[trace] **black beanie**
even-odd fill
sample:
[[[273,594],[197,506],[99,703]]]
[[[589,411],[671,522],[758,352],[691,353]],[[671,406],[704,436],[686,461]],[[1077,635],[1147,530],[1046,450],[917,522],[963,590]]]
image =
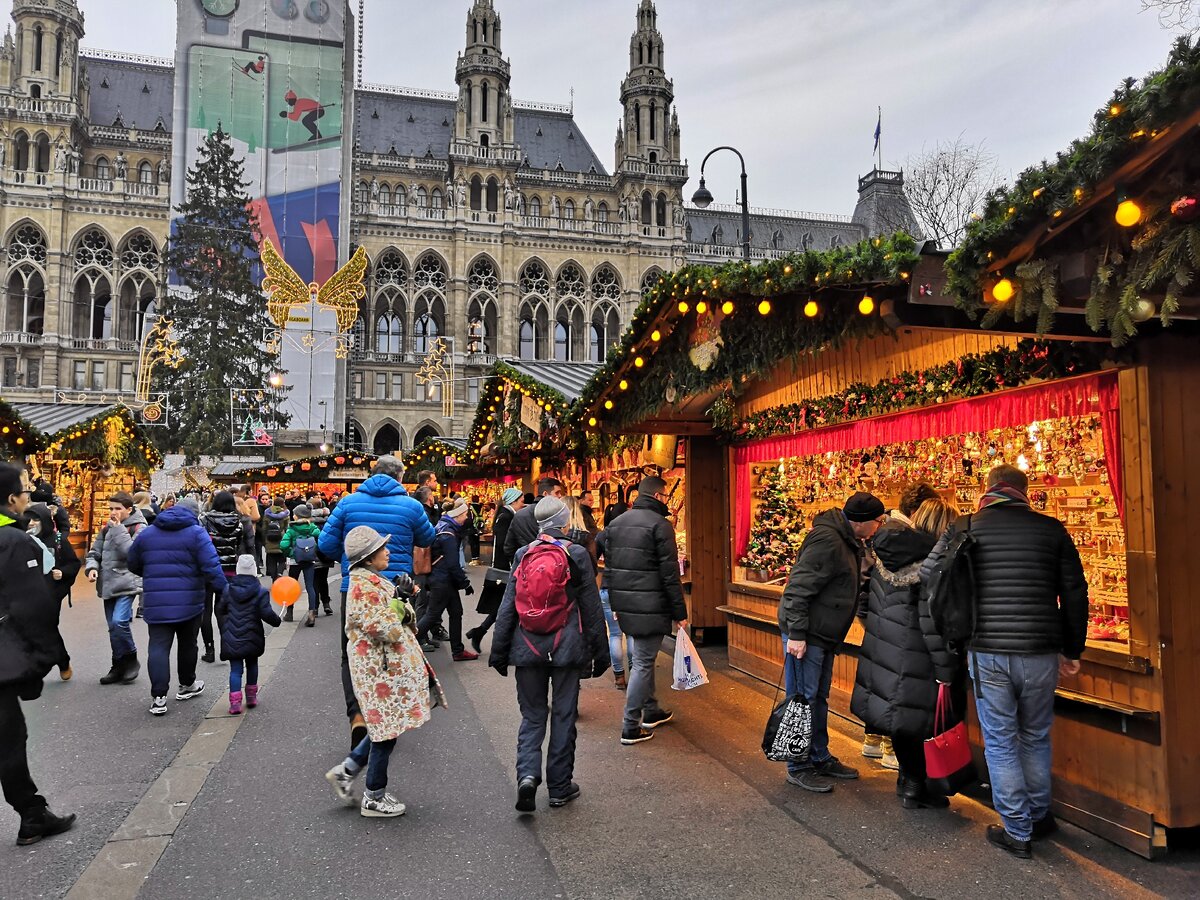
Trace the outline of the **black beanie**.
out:
[[[865,492],[857,492],[848,499],[844,506],[844,513],[851,522],[863,523],[876,519],[885,514],[886,510],[883,502],[872,494]]]

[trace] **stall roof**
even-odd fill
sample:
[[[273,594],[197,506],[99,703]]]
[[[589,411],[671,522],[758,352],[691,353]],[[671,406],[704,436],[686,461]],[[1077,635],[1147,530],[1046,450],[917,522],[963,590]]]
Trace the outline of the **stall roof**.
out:
[[[511,360],[506,362],[507,366],[559,392],[569,404],[576,401],[589,381],[600,368],[600,363],[520,360]]]
[[[54,438],[57,434],[89,421],[105,413],[123,411],[124,407],[117,405],[99,404],[16,403],[11,405],[26,422],[50,438]]]
[[[241,472],[246,472],[260,470],[277,463],[251,461],[224,461],[218,463],[210,469],[209,476],[215,478],[234,476]]]

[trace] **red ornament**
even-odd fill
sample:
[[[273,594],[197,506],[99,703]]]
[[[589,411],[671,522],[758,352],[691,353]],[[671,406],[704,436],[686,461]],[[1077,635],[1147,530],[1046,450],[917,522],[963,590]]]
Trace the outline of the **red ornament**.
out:
[[[1170,209],[1172,215],[1176,218],[1182,221],[1192,221],[1200,212],[1200,201],[1195,197],[1187,196],[1183,196],[1172,202]]]

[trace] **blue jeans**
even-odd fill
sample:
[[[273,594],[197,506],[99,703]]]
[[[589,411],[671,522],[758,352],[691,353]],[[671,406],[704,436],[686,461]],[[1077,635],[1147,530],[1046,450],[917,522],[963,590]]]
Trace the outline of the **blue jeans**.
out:
[[[252,657],[244,660],[240,659],[230,659],[230,667],[229,688],[230,692],[240,692],[242,688],[243,667],[245,672],[245,680],[247,685],[258,685],[258,657]]]
[[[640,727],[646,713],[658,713],[661,709],[656,698],[655,679],[655,666],[665,635],[631,637],[632,647],[630,658],[630,672],[627,689],[623,723],[623,730],[632,730]]]
[[[1051,732],[1058,667],[1058,654],[1025,655],[973,652],[970,656],[971,673],[976,685],[976,708],[983,735],[994,806],[1010,836],[1023,842],[1031,839],[1033,823],[1045,817],[1051,809]]]
[[[806,762],[788,762],[789,774],[799,774],[833,758],[829,750],[828,723],[828,698],[831,686],[834,657],[834,652],[808,643],[804,657],[798,660],[786,654],[787,636],[783,634],[785,686],[785,691],[788,696],[799,693],[811,707],[812,719],[812,730],[810,752]]]
[[[345,767],[354,775],[365,766],[367,770],[365,782],[365,786],[368,791],[382,793],[387,785],[387,773],[389,760],[396,742],[395,738],[380,742],[371,742],[369,738],[364,738],[351,752],[345,761],[352,764]]]
[[[609,593],[608,589],[602,589],[600,593],[609,641],[610,656],[613,672],[618,675],[625,671],[625,656],[622,645],[622,633],[609,601]],[[633,651],[633,640],[626,635],[625,640],[628,657],[632,661]]]
[[[104,600],[104,607],[112,654],[114,659],[136,654],[137,648],[132,634],[131,623],[133,612],[134,595],[127,595]]]
[[[297,567],[302,578],[305,586],[308,599],[309,610],[315,612],[318,608],[318,596],[316,584],[316,572],[314,563],[298,563]]]

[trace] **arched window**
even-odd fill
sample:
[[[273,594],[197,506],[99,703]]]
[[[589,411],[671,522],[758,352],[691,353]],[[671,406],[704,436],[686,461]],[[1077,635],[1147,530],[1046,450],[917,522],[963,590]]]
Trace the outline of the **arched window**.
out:
[[[556,320],[554,331],[554,354],[553,358],[557,361],[569,361],[569,325],[566,318],[561,317]]]
[[[542,210],[540,198],[534,195],[529,202],[529,215],[532,217],[537,218],[541,216]]]
[[[143,232],[138,231],[129,236],[122,245],[120,254],[121,266],[124,271],[140,268],[152,273],[157,273],[160,263],[160,258],[154,242],[148,235]]]
[[[412,280],[415,289],[432,288],[439,292],[444,292],[447,282],[447,274],[445,266],[440,257],[435,253],[427,252],[418,262],[414,270]]]
[[[606,202],[601,201],[597,207],[596,220],[599,222],[608,222],[609,218],[609,209]]]
[[[496,267],[492,261],[485,257],[481,257],[472,264],[468,278],[468,293],[470,297],[467,320],[468,353],[494,353],[497,318],[495,301],[499,288],[499,280]]]
[[[539,261],[535,259],[526,263],[520,272],[519,281],[519,287],[522,298],[534,293],[543,299],[549,295],[549,285],[547,272],[545,266]]]
[[[444,332],[444,305],[440,296],[430,291],[418,297],[414,306],[414,349],[417,354],[423,356],[432,350],[438,337]]]
[[[47,246],[45,238],[38,228],[30,224],[25,224],[15,232],[10,240],[8,248],[8,260],[10,264],[28,260],[44,266],[47,259]]]
[[[20,332],[35,334],[43,334],[45,299],[44,281],[40,272],[27,261],[14,267],[9,276],[5,300],[3,331]],[[15,240],[10,245],[10,261],[15,244]],[[44,244],[41,248],[43,263],[45,250]],[[35,230],[27,226],[20,231]],[[26,259],[37,259],[34,255]]]
[[[621,296],[621,287],[619,278],[616,272],[611,266],[601,265],[593,274],[591,284],[591,295],[596,300],[606,300],[618,302]]]
[[[652,224],[652,214],[653,198],[649,191],[644,191],[641,199],[640,216],[641,224],[648,225]]]
[[[495,176],[488,178],[486,189],[486,209],[490,212],[497,212],[499,201],[499,183]]]
[[[35,143],[36,158],[35,161],[35,171],[41,173],[46,173],[50,171],[50,153],[49,140],[46,134],[40,133],[37,137]]]
[[[392,285],[404,291],[408,286],[409,280],[407,265],[402,255],[396,251],[390,249],[383,252],[377,259],[374,269],[374,280],[377,287]]]
[[[572,220],[576,219],[576,210],[574,202],[569,199],[565,201],[563,208],[563,213],[562,218]]]
[[[56,75],[61,73],[61,69],[63,42],[63,34],[60,29],[55,36],[55,51],[54,70]]]
[[[360,203],[366,203],[370,198],[370,190],[368,182],[364,181],[359,181],[356,186],[354,193],[354,201]]]
[[[650,268],[642,277],[640,287],[641,292],[643,295],[657,284],[658,281],[662,278],[662,274],[660,270],[656,268]]]
[[[139,166],[138,170],[139,178],[139,183],[144,184],[149,184],[153,183],[153,170],[149,161],[142,161]]]
[[[589,348],[588,359],[594,362],[603,363],[606,359],[609,347],[617,343],[620,338],[619,318],[615,308],[606,304],[601,304],[594,309],[589,330]]]
[[[74,300],[74,335],[78,337],[100,340],[114,337],[110,282],[104,274],[91,267],[80,274],[75,283]]]
[[[393,193],[393,205],[400,214],[405,214],[407,211],[407,205],[408,197],[403,185],[397,184]]]
[[[31,98],[38,99],[42,97],[42,88],[40,84],[33,83],[29,87],[29,94]]]
[[[667,223],[667,201],[665,193],[660,192],[657,196],[656,201],[656,225],[663,228]]]
[[[519,357],[524,360],[535,360],[535,331],[533,313],[524,305],[519,323]]]
[[[425,425],[415,433],[413,446],[414,447],[431,438],[436,438],[441,436],[437,429],[431,425]]]
[[[34,29],[34,71],[40,72],[42,70],[44,37],[44,33],[41,26],[37,25]]]
[[[656,164],[658,161],[658,155],[656,151],[649,151],[649,162],[652,164]]]
[[[573,263],[566,263],[560,269],[557,276],[555,285],[556,293],[559,298],[569,297],[582,298],[586,295],[586,282],[582,272],[578,266]]]
[[[711,237],[711,241],[713,245],[722,245],[724,238],[724,233],[721,225],[717,224],[712,230]]]
[[[645,46],[642,42],[638,42],[638,61],[639,65],[645,64]]]
[[[378,199],[380,206],[386,209],[391,207],[392,203],[392,197],[390,188],[385,182],[379,186]]]
[[[375,435],[372,448],[375,454],[383,456],[396,453],[400,448],[401,443],[399,429],[394,425],[389,423],[382,426]]]
[[[479,175],[476,175],[471,178],[469,189],[469,196],[470,208],[475,211],[481,210],[482,206],[482,181]]]
[[[348,420],[345,427],[345,440],[347,449],[356,449],[360,450],[365,449],[365,444],[363,434],[363,430],[359,424],[352,420]]]
[[[641,139],[641,112],[640,103],[635,102],[634,106],[635,120],[635,137],[639,142]]]
[[[444,199],[441,189],[435,188],[430,196],[428,201],[431,207],[435,209],[442,209],[444,206]],[[424,206],[426,202],[425,189],[422,187],[418,189],[418,206]]]
[[[801,248],[806,251],[810,250],[813,246],[815,241],[814,236],[812,232],[805,232],[801,240]]]
[[[485,81],[481,83],[481,122],[487,123],[489,114],[489,83]]]
[[[486,158],[489,154],[490,140],[488,134],[480,134],[480,156],[485,157]]]
[[[111,180],[111,173],[109,160],[102,156],[96,159],[95,165],[96,177],[101,180]]]
[[[650,130],[650,140],[654,142],[657,138],[657,108],[656,101],[652,100],[650,104],[650,114],[649,118]],[[653,45],[651,45],[651,57],[653,52]]]
[[[473,88],[472,83],[468,81],[465,88],[465,93],[466,121],[468,125],[473,121]]]
[[[376,302],[375,337],[375,353],[399,354],[404,352],[404,299],[390,293],[379,298]]]
[[[17,131],[14,137],[14,168],[18,171],[28,171],[30,163],[30,143],[28,135],[23,131]]]
[[[106,269],[111,268],[114,258],[111,244],[105,234],[98,229],[94,228],[86,231],[78,241],[74,255],[75,265],[81,269],[88,266],[96,266]]]
[[[147,310],[149,310],[151,323],[155,314],[156,304],[155,300],[156,288],[154,282],[144,272],[136,271],[122,283],[119,295],[116,335],[123,341],[132,342],[139,341],[145,332]]]
[[[772,233],[771,242],[772,248],[777,250],[782,248],[784,239],[782,230],[777,229]]]

